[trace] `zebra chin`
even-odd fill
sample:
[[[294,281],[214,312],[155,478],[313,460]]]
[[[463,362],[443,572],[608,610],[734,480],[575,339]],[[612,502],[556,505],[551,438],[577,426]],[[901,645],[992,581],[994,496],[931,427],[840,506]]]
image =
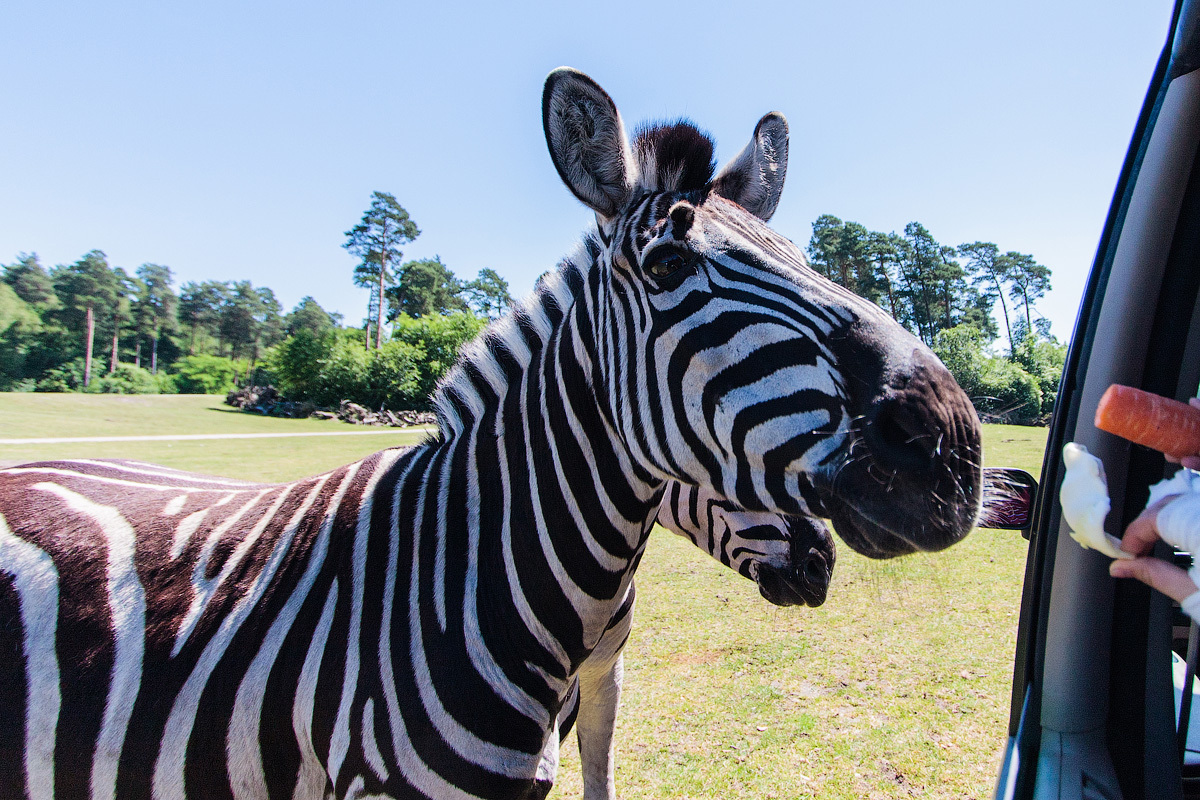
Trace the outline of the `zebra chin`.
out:
[[[807,559],[804,566],[798,567],[791,565],[781,567],[762,561],[757,568],[757,582],[761,596],[772,604],[783,607],[800,606],[818,607],[826,601],[832,570],[832,563],[828,562],[814,548],[811,558]]]
[[[836,559],[835,545],[826,525],[819,520],[811,518],[792,518],[787,523],[790,552],[787,562],[780,564],[771,559],[761,559],[753,563],[752,574],[763,598],[777,606],[801,606],[818,607],[826,601]]]
[[[945,549],[959,542],[973,529],[978,510],[978,503],[973,513],[954,513],[949,519],[931,511],[906,513],[897,506],[889,514],[884,510],[885,517],[890,524],[885,524],[864,514],[861,510],[848,503],[827,500],[826,504],[835,531],[840,539],[856,552],[872,559],[887,559],[919,552],[934,552]],[[899,529],[889,526],[899,523]]]
[[[837,537],[859,554],[875,559],[885,559],[921,552],[936,552],[956,544],[971,532],[981,512],[983,483],[976,450],[974,456],[954,465],[942,465],[939,479],[923,470],[894,469],[885,473],[876,461],[868,457],[847,457],[831,478],[818,475],[814,487],[817,502],[809,502],[813,511],[831,522]]]

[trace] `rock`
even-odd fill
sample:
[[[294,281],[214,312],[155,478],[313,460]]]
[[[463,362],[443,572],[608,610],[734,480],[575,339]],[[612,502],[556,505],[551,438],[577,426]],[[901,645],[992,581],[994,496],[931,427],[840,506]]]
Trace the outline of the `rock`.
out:
[[[435,425],[437,421],[436,416],[433,412],[417,411],[403,411],[399,412],[394,412],[400,426]]]
[[[416,425],[427,425],[436,424],[436,416],[431,412],[405,411],[396,411],[385,409],[378,411],[373,411],[350,401],[342,401],[336,416],[344,421],[356,424],[393,426],[394,427],[406,427]]]
[[[381,410],[375,411],[348,400],[343,400],[336,411],[320,408],[308,402],[288,400],[273,386],[253,386],[230,391],[226,397],[226,404],[244,411],[278,417],[297,418],[340,419],[351,424],[378,425],[399,427],[436,424],[436,416],[430,412]]]
[[[374,416],[374,412],[358,404],[348,400],[343,400],[340,405],[337,413],[337,417],[344,421],[357,424],[373,424],[367,420]]]
[[[260,409],[282,401],[282,397],[276,389],[272,386],[261,387],[257,386],[252,386],[230,391],[226,396],[225,403],[238,409]]]

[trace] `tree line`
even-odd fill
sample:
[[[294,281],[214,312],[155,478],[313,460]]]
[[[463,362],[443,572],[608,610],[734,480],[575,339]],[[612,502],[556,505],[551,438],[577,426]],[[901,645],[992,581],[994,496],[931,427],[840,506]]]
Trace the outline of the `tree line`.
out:
[[[975,241],[954,246],[942,244],[920,222],[909,222],[901,234],[868,230],[864,225],[823,214],[815,222],[807,250],[810,265],[824,276],[881,306],[940,356],[984,415],[1016,423],[1042,420],[1052,410],[1066,350],[1051,334],[1049,321],[1036,313],[1036,303],[1050,288],[1051,270],[1028,254],[1003,250],[992,242]]]
[[[163,392],[219,392],[243,382],[275,382],[289,397],[325,406],[348,398],[375,408],[423,408],[437,380],[454,361],[459,347],[512,303],[507,282],[491,268],[480,269],[475,280],[463,281],[438,257],[404,261],[402,247],[421,235],[417,224],[391,193],[375,192],[360,222],[345,233],[343,247],[357,259],[350,279],[370,295],[360,326],[347,326],[308,295],[286,314],[273,291],[246,281],[189,281],[176,288],[170,267],[149,262],[131,271],[110,264],[102,250],[91,250],[74,263],[45,268],[35,254],[23,254],[0,272],[0,390]],[[951,246],[939,243],[922,223],[910,222],[901,234],[873,231],[860,224],[824,214],[815,221],[807,252],[811,268],[846,288],[875,302],[936,351],[986,416],[1016,422],[1038,421],[1052,409],[1065,351],[1035,308],[1049,288],[1051,271],[1030,256],[980,241]]]
[[[347,233],[347,247],[363,258],[352,276],[356,284],[383,288],[382,296],[372,291],[369,312],[361,327],[344,327],[341,315],[328,312],[310,295],[285,314],[273,290],[244,281],[192,281],[176,287],[171,268],[150,262],[132,270],[110,264],[102,250],[91,250],[76,261],[47,268],[35,254],[23,254],[0,270],[0,391],[187,392],[222,392],[240,382],[295,378],[293,388],[302,394],[323,373],[317,364],[297,364],[301,351],[340,361],[342,379],[351,380],[346,366],[357,359],[362,375],[379,365],[360,353],[392,347],[391,359],[402,349],[405,374],[396,380],[408,392],[376,391],[348,399],[383,399],[420,405],[440,374],[453,362],[458,346],[511,303],[507,282],[492,269],[481,269],[474,281],[461,281],[439,257],[404,262],[393,242],[387,254],[391,261],[379,259],[369,247],[355,250],[353,231]],[[332,372],[319,395],[326,401],[338,392]],[[375,201],[392,204],[407,221],[407,214],[390,195],[376,194]],[[404,235],[409,242],[420,233],[410,219]],[[361,384],[378,384],[359,375]],[[382,333],[390,327],[387,343]]]

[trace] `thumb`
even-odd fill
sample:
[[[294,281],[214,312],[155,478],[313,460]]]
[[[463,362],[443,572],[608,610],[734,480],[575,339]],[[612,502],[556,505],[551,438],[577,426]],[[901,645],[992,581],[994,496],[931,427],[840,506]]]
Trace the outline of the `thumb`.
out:
[[[1180,602],[1199,589],[1184,570],[1163,560],[1149,557],[1124,560],[1120,559],[1113,561],[1109,568],[1110,575],[1119,578],[1134,578],[1150,586]]]

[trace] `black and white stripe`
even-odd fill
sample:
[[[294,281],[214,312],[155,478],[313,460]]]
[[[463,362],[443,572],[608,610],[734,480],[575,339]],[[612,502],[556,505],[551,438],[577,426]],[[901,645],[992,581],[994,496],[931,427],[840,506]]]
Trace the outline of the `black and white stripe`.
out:
[[[767,513],[743,511],[705,489],[668,482],[657,516],[657,524],[686,539],[721,563],[756,581],[763,596],[777,605],[821,605],[825,599],[836,557],[834,542],[826,529],[804,524],[804,520]],[[625,603],[610,622],[608,629],[579,671],[580,678],[559,715],[559,742],[563,741],[578,717],[581,721],[578,735],[585,797],[607,797],[615,795],[613,738],[624,673],[623,651],[632,627],[636,587],[631,583]],[[552,777],[557,767],[557,751],[546,754],[553,761],[543,764],[545,774]]]
[[[808,271],[796,246],[764,226],[779,198],[786,164],[786,125],[778,114],[763,117],[748,148],[713,178],[710,142],[687,124],[652,129],[630,145],[611,99],[585,75],[560,69],[547,80],[543,116],[553,161],[571,190],[597,212],[597,227],[526,302],[472,343],[435,395],[440,430],[432,440],[285,486],[256,486],[131,465],[37,465],[6,471],[0,481],[0,654],[0,707],[15,724],[0,731],[0,797],[310,798],[343,797],[519,798],[544,796],[557,762],[559,716],[576,686],[582,698],[577,726],[584,737],[612,726],[584,713],[606,689],[622,640],[610,634],[630,606],[633,574],[670,481],[697,487],[740,510],[781,515],[815,535],[830,517],[844,542],[875,558],[946,547],[967,534],[980,508],[980,429],[969,403],[934,356],[879,310]]]

